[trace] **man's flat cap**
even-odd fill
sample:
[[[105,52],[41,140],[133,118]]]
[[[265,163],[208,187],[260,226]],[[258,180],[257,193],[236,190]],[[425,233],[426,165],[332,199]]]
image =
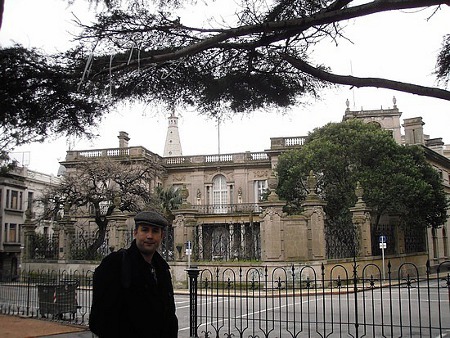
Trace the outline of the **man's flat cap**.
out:
[[[150,211],[142,211],[144,212],[139,212],[134,218],[136,228],[139,225],[148,225],[157,226],[162,228],[166,228],[168,226],[168,222],[167,221],[163,216],[156,212]]]

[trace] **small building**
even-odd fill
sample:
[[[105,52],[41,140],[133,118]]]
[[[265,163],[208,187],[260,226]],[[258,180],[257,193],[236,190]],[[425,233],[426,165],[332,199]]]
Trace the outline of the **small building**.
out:
[[[0,175],[0,280],[9,280],[15,278],[18,274],[20,268],[21,256],[24,244],[23,228],[28,212],[30,218],[39,218],[44,206],[35,201],[46,187],[59,183],[59,178],[27,169],[27,167],[19,167],[5,174]],[[53,226],[53,222],[43,220],[38,223],[37,231],[43,234],[49,234]]]

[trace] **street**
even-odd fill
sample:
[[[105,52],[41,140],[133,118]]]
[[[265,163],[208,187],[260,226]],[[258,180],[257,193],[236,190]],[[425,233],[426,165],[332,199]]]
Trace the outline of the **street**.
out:
[[[238,336],[290,337],[305,334],[311,337],[318,336],[363,336],[368,337],[391,336],[414,337],[436,337],[450,334],[450,310],[448,289],[441,285],[438,289],[435,279],[429,288],[399,286],[388,289],[373,289],[363,292],[320,295],[313,292],[301,295],[288,295],[283,289],[268,297],[261,294],[245,297],[234,297],[225,292],[213,293],[209,292],[208,297],[199,293],[198,297],[197,320],[199,336],[231,334]],[[3,310],[8,308],[18,314],[27,314],[34,317],[41,317],[38,288],[32,285],[3,284],[0,290],[0,304]],[[62,313],[62,319],[80,324],[87,325],[91,300],[91,288],[77,288],[77,308],[75,317],[70,313]],[[189,294],[176,294],[175,299],[179,324],[179,337],[188,337],[190,330]],[[46,315],[51,319],[53,315]]]

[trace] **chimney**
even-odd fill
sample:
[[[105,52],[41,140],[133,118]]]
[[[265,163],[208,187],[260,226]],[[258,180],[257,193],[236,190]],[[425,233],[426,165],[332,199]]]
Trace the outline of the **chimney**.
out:
[[[444,155],[444,143],[442,139],[443,138],[432,138],[434,139],[429,139],[425,141],[426,146],[436,152],[442,155]]]
[[[422,117],[418,117],[414,118],[404,119],[403,124],[404,129],[405,133],[405,144],[411,145],[416,144],[423,144],[425,143],[424,139],[423,126],[425,124],[422,120]]]
[[[127,132],[121,131],[119,133],[118,139],[119,137],[119,148],[127,148],[128,146],[128,142],[130,139]]]

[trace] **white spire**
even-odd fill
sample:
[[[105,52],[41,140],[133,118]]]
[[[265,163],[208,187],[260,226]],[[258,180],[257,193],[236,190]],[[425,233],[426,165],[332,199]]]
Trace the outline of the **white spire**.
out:
[[[178,117],[176,117],[174,112],[172,112],[168,119],[168,127],[163,157],[167,157],[182,156],[182,150],[178,128]]]

